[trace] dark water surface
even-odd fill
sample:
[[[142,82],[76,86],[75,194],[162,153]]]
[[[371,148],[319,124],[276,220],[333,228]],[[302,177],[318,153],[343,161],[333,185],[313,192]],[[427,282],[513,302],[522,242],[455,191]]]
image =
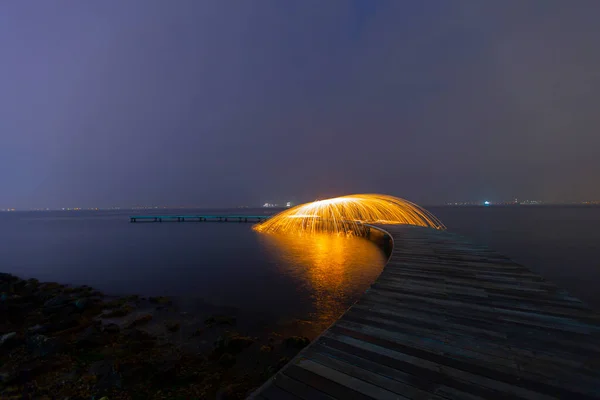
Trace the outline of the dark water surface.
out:
[[[258,234],[246,223],[129,223],[130,212],[86,211],[72,212],[30,212],[0,213],[0,271],[13,273],[21,277],[72,284],[88,284],[106,293],[179,296],[271,315],[275,320],[296,319],[312,321],[316,329],[324,328],[342,313],[377,278],[387,258],[377,245],[366,240],[333,236],[293,237]],[[450,230],[487,245],[523,264],[586,301],[596,309],[600,309],[600,296],[597,286],[600,281],[600,208],[588,207],[431,207],[431,211],[443,221]],[[266,212],[262,210],[243,210],[250,215]],[[240,214],[240,210],[224,212]],[[170,213],[189,213],[179,210]]]
[[[478,243],[485,244],[536,272],[587,303],[596,310],[600,311],[600,220],[600,206],[543,206],[493,207],[432,207],[428,209],[442,220],[449,230],[467,237]]]
[[[234,307],[245,312],[260,313],[267,320],[283,323],[297,319],[310,322],[307,332],[317,332],[325,328],[344,312],[377,277],[387,258],[375,243],[359,238],[348,238],[329,235],[296,237],[273,236],[254,232],[250,223],[224,222],[194,222],[130,223],[127,215],[144,213],[134,212],[83,211],[79,212],[32,212],[0,213],[0,271],[9,272],[24,278],[34,277],[42,281],[55,281],[72,284],[87,284],[108,294],[139,294],[143,296],[165,295],[184,298],[188,304],[194,304],[194,299],[201,299],[209,304]],[[256,215],[266,212],[262,210],[189,211],[156,211],[151,214],[236,214]]]

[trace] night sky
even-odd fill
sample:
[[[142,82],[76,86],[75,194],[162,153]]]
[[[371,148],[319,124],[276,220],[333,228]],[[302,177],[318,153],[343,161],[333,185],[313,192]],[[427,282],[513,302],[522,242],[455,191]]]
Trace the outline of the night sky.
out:
[[[304,201],[343,194],[371,192],[391,194],[426,205],[457,201],[492,199],[591,200],[600,198],[600,0],[428,1],[182,1],[64,1],[5,1],[0,4],[0,208],[91,207],[143,205],[254,206],[265,202]]]

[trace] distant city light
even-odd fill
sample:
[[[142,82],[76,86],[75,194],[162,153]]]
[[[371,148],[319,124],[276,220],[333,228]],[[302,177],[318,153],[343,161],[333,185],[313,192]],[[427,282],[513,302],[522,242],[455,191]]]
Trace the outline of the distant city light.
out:
[[[488,206],[489,204],[490,206],[490,202],[488,201],[484,201],[484,205]]]
[[[291,202],[288,201],[286,204],[286,207],[291,207]]]

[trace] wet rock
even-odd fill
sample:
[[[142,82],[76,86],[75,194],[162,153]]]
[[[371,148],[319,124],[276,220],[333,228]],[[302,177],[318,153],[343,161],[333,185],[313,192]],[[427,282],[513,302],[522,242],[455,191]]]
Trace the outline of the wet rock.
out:
[[[58,318],[56,321],[49,324],[46,329],[46,333],[50,333],[55,332],[62,331],[73,328],[79,326],[79,316],[71,314],[63,317]]]
[[[228,385],[218,390],[216,394],[216,399],[219,400],[230,400],[237,399],[237,398],[233,385]]]
[[[155,297],[149,297],[149,300],[150,302],[155,304],[170,305],[172,304],[172,300],[168,297],[162,296],[159,296]]]
[[[110,309],[120,308],[124,306],[127,302],[127,298],[117,298],[119,299],[114,299],[107,302],[103,303],[103,308]]]
[[[175,332],[179,330],[180,328],[180,323],[175,321],[166,321],[165,323],[165,327],[171,332]]]
[[[0,337],[0,347],[5,347],[9,345],[17,339],[17,333],[15,332],[11,332],[6,334],[5,334]]]
[[[133,307],[132,307],[128,305],[125,305],[120,308],[113,310],[108,313],[103,315],[103,317],[110,318],[114,318],[121,317],[125,316],[129,314],[133,311]]]
[[[228,336],[220,336],[215,343],[217,351],[225,351],[233,353],[238,353],[253,344],[256,341],[252,338],[238,335],[232,335]]]
[[[280,369],[286,365],[290,360],[288,357],[283,357],[279,359],[277,365],[277,369]]]
[[[97,347],[102,346],[108,343],[109,341],[108,337],[95,326],[90,326],[83,331],[79,336],[76,341],[77,345],[81,347]]]
[[[71,297],[64,295],[58,295],[48,300],[43,304],[44,308],[56,308],[54,307],[65,305],[71,302]]]
[[[94,362],[90,367],[88,373],[96,377],[96,381],[95,390],[101,393],[114,388],[120,388],[122,384],[122,376],[115,370],[113,361],[105,360]]]
[[[205,325],[210,326],[208,327],[215,325],[231,325],[231,326],[235,325],[236,321],[236,317],[234,316],[214,315],[205,320]]]
[[[117,334],[120,332],[120,328],[119,325],[112,323],[110,323],[103,327],[103,332],[110,334]]]
[[[4,384],[5,385],[10,384],[16,377],[16,373],[13,371],[0,371],[0,383]]]
[[[260,352],[265,353],[269,353],[273,351],[273,346],[269,345],[262,345],[260,349]]]
[[[48,326],[46,325],[37,324],[27,329],[27,333],[31,335],[32,334],[40,334],[44,333],[48,330]]]
[[[52,370],[56,366],[52,363],[47,361],[42,358],[38,358],[31,361],[20,366],[18,370],[17,378],[21,383],[29,382],[37,376],[43,374]]]
[[[300,349],[305,347],[306,346],[310,343],[310,341],[307,337],[293,336],[285,339],[284,344],[288,347],[296,348]]]
[[[146,332],[142,330],[138,329],[134,329],[126,334],[126,338],[128,342],[129,349],[133,351],[138,351],[146,349],[153,347],[156,343],[156,339]]]
[[[228,353],[224,353],[218,360],[219,365],[220,365],[226,368],[232,367],[236,362],[236,359],[232,354]]]
[[[192,335],[193,336],[200,336],[204,333],[204,329],[200,328],[196,329]]]
[[[57,338],[50,338],[41,334],[37,334],[27,338],[26,343],[28,350],[32,352],[36,356],[47,356],[55,354],[59,352],[64,348],[64,344],[61,339]]]
[[[134,327],[143,325],[147,323],[153,319],[151,318],[153,318],[151,314],[145,314],[135,318],[128,326],[128,328],[132,328]]]
[[[80,298],[78,298],[75,302],[75,306],[80,310],[86,309],[91,303],[89,299],[84,297]]]

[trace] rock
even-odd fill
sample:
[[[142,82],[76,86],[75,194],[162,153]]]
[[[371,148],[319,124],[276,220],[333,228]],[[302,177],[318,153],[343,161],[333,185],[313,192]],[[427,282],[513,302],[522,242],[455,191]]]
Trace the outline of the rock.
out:
[[[277,369],[280,369],[287,364],[290,360],[288,357],[284,357],[280,358],[277,364]]]
[[[117,298],[119,299],[114,299],[104,303],[102,308],[110,309],[119,308],[123,306],[127,303],[127,299],[125,298]]]
[[[156,297],[149,297],[149,302],[157,304],[170,305],[172,304],[172,300],[168,297],[162,296],[158,296]]]
[[[90,300],[87,298],[78,298],[75,302],[75,306],[80,310],[82,310],[86,308],[90,305]]]
[[[72,299],[68,296],[64,295],[58,295],[48,300],[43,304],[44,308],[52,308],[70,303]]]
[[[236,353],[240,352],[251,345],[256,341],[250,337],[238,336],[234,336],[229,338],[226,346],[228,350],[230,350]]]
[[[265,353],[269,353],[273,351],[273,346],[269,345],[262,345],[260,349],[260,352]]]
[[[151,318],[153,318],[151,314],[145,314],[135,318],[128,326],[128,328],[132,328],[134,327],[143,325],[147,323],[153,319]]]
[[[100,392],[104,392],[114,388],[120,388],[122,384],[122,379],[120,374],[115,370],[114,365],[112,361],[105,360],[101,360],[96,362],[92,364],[88,372],[96,377],[97,382],[95,386],[96,391]]]
[[[27,331],[28,334],[40,334],[45,332],[48,330],[48,326],[47,325],[43,325],[37,324],[33,326],[28,328]]]
[[[76,340],[77,345],[81,347],[95,347],[102,346],[110,342],[106,335],[102,332],[95,326],[91,326],[86,328]]]
[[[222,367],[228,368],[232,366],[236,363],[236,358],[232,355],[228,353],[224,353],[218,360],[219,365],[224,366]]]
[[[67,316],[59,318],[58,321],[52,323],[48,325],[46,329],[46,333],[50,333],[59,331],[63,331],[69,329],[79,326],[79,316],[71,314],[67,315]]]
[[[0,273],[0,282],[6,282],[4,281],[10,282],[19,278],[11,274],[7,273]]]
[[[200,336],[204,333],[204,329],[200,328],[196,329],[192,335],[193,336]]]
[[[128,305],[126,305],[122,306],[122,307],[103,315],[103,317],[108,318],[113,318],[122,317],[128,315],[133,309],[134,308]]]
[[[233,385],[228,385],[218,390],[216,394],[216,399],[219,400],[232,400],[237,398],[237,397],[234,390]]]
[[[4,347],[8,346],[17,339],[17,333],[15,332],[11,332],[6,334],[5,334],[0,337],[0,347]]]
[[[147,349],[153,347],[156,343],[156,339],[146,332],[142,330],[138,329],[134,329],[126,334],[126,338],[129,342],[128,343],[129,349],[133,351],[138,351]]]
[[[235,334],[230,336],[220,336],[215,343],[217,351],[226,351],[234,353],[238,353],[253,344],[255,340],[249,337],[246,337]]]
[[[166,321],[165,323],[165,327],[171,332],[175,332],[179,330],[180,328],[180,323],[175,321]]]
[[[205,320],[205,325],[210,326],[208,327],[215,325],[235,325],[236,321],[236,317],[234,316],[214,315]]]
[[[110,334],[116,334],[120,332],[120,328],[119,325],[112,323],[105,325],[102,331]]]
[[[6,385],[12,382],[16,377],[16,375],[14,371],[0,371],[0,383]]]
[[[284,342],[286,346],[299,349],[303,348],[308,345],[310,342],[309,338],[297,336],[294,336],[286,338]]]
[[[40,334],[38,334],[31,337],[27,338],[26,343],[27,348],[36,356],[48,356],[54,354],[61,351],[64,347],[64,343],[60,339],[56,338],[50,338]]]
[[[32,380],[37,376],[50,371],[56,366],[52,362],[47,362],[42,358],[38,358],[40,359],[35,359],[25,364],[20,366],[18,373],[18,377],[19,381],[24,383]]]

